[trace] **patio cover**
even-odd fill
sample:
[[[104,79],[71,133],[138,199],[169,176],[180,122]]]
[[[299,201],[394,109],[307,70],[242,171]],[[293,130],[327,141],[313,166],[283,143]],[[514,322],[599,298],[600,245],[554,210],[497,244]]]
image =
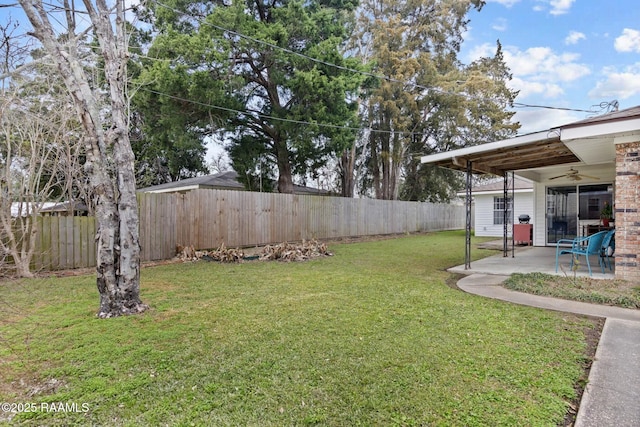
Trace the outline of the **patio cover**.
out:
[[[421,158],[422,163],[428,163],[447,168],[466,172],[470,162],[473,173],[489,174],[504,176],[504,172],[578,162],[581,160],[560,140],[560,132],[556,130],[552,130],[515,137],[511,139],[484,144],[453,151],[426,156]]]
[[[572,163],[596,164],[605,161],[614,161],[615,153],[613,146],[616,141],[628,134],[637,133],[640,128],[640,106],[616,111],[547,130],[515,137],[509,139],[421,157],[421,162],[466,172],[470,162],[472,173],[491,174],[502,176],[507,172],[541,168]]]
[[[524,172],[565,164],[595,165],[615,162],[615,143],[637,140],[640,127],[640,106],[612,112],[543,131],[519,136],[509,139],[421,157],[421,163],[428,163],[447,168],[467,172],[466,202],[467,210],[465,268],[470,268],[471,198],[471,175],[475,173],[501,176],[505,178],[504,197],[508,198],[508,173],[511,172],[512,180],[515,172],[520,171],[519,175],[531,178],[531,174]],[[507,257],[507,223],[505,210],[504,256]]]

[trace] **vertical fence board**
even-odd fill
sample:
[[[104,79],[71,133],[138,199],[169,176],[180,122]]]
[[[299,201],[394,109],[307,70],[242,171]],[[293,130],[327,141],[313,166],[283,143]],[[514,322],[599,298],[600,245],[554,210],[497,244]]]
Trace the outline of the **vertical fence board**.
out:
[[[61,252],[64,253],[64,258],[63,269],[73,268],[73,217],[65,216],[61,217],[62,221],[62,227],[60,228]]]
[[[72,255],[73,253],[73,264],[72,268],[81,268],[83,264],[82,261],[81,232],[82,234],[81,223],[78,221],[74,221],[74,217],[69,217],[71,221],[71,232],[73,237],[71,245]]]
[[[51,231],[51,217],[47,216],[48,217],[42,217],[40,221],[39,231],[40,243],[37,247],[37,250],[40,256],[39,263],[36,264],[37,270],[50,270],[52,267],[52,254]]]

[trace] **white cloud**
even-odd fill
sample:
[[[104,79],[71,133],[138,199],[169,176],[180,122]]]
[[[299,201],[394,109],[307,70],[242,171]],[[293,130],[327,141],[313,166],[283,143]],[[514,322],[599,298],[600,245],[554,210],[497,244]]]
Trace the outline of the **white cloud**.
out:
[[[486,43],[474,46],[470,51],[467,58],[469,62],[477,60],[483,57],[489,57],[494,55],[496,50],[496,45],[489,43]]]
[[[511,48],[505,49],[505,60],[509,66],[514,75],[522,77],[527,77],[537,81],[558,82],[566,82],[576,80],[591,73],[589,69],[586,65],[577,62],[580,56],[574,53],[555,53],[550,47],[534,47],[523,51],[516,48]]]
[[[620,36],[615,39],[614,46],[617,52],[636,52],[640,53],[640,31],[632,29],[625,28]]]
[[[575,0],[538,0],[538,2],[533,8],[533,10],[538,12],[546,10],[546,5],[547,3],[550,7],[549,13],[552,15],[560,15],[568,13]]]
[[[521,0],[487,0],[487,2],[490,2],[497,3],[509,8],[520,1]]]
[[[575,31],[571,31],[567,37],[566,37],[564,42],[568,45],[572,45],[576,44],[581,40],[586,40],[586,36],[584,33]]]
[[[592,99],[626,99],[636,95],[640,95],[640,63],[635,64],[627,67],[623,70],[619,71],[611,67],[604,68],[602,72],[605,76],[604,80],[599,81],[596,85],[588,94]]]
[[[550,12],[553,15],[559,15],[568,13],[571,7],[575,0],[550,0],[550,4],[552,8]]]
[[[520,122],[522,126],[517,133],[523,134],[540,131],[560,126],[586,118],[579,113],[561,110],[537,109],[517,109],[513,119]]]
[[[590,68],[579,62],[580,56],[574,53],[557,53],[548,47],[535,47],[524,50],[511,46],[503,46],[503,51],[505,62],[512,72],[513,78],[510,84],[511,88],[520,91],[519,100],[535,94],[549,98],[557,98],[564,94],[563,84],[577,80],[591,73]],[[481,57],[489,57],[495,54],[495,46],[487,43],[476,47],[471,51],[469,60],[473,61]]]
[[[508,85],[512,90],[519,90],[518,99],[525,99],[535,95],[541,95],[546,98],[557,98],[564,94],[564,91],[561,86],[556,83],[546,82],[541,82],[519,78],[514,76]]]
[[[507,30],[508,28],[508,24],[506,19],[502,18],[499,18],[495,20],[495,21],[492,25],[492,29],[497,30],[495,31],[503,32]]]

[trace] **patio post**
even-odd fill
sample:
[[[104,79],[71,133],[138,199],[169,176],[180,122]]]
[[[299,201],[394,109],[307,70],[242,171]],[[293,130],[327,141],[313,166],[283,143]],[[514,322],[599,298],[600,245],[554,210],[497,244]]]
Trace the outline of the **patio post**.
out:
[[[466,169],[466,229],[465,252],[465,270],[471,269],[471,229],[472,225],[471,223],[472,217],[471,212],[472,198],[472,194],[471,190],[472,186],[472,162],[467,160]]]
[[[515,185],[515,179],[513,170],[511,173],[511,199],[509,199],[509,172],[504,170],[503,177],[503,253],[503,257],[508,257],[508,228],[509,220],[511,220],[512,228],[514,223],[514,217]],[[512,258],[515,254],[514,248],[515,242],[512,237]],[[511,215],[509,218],[509,200],[511,203]]]
[[[508,172],[504,170],[503,175],[503,257],[508,257],[508,251],[507,244],[508,246],[507,237],[507,217],[508,195]]]
[[[514,171],[511,171],[511,205],[511,213],[512,235],[512,258],[516,257],[515,256],[515,218],[515,175]]]

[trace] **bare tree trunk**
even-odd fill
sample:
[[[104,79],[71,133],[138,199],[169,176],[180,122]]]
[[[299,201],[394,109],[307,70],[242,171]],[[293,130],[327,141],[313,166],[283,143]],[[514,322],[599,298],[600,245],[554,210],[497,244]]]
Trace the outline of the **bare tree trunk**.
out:
[[[391,141],[392,135],[388,134],[382,135],[382,143],[380,157],[382,164],[382,174],[381,191],[382,195],[381,198],[385,200],[390,200],[390,193],[389,195],[390,187],[390,172],[392,159],[391,146],[392,142]],[[388,124],[385,129],[389,129]]]
[[[370,160],[371,164],[372,184],[374,189],[375,199],[382,199],[382,186],[380,168],[380,162],[381,162],[379,157],[380,153],[379,143],[379,136],[377,136],[375,132],[371,132],[369,137],[370,139],[370,145],[371,155]]]
[[[97,316],[104,318],[142,312],[147,308],[139,298],[140,247],[138,237],[138,214],[135,192],[134,159],[129,140],[125,87],[126,82],[127,46],[123,31],[124,21],[123,3],[118,0],[115,15],[115,34],[111,17],[111,11],[104,0],[97,0],[95,5],[89,0],[84,0],[104,62],[106,82],[109,88],[110,116],[107,120],[101,115],[99,89],[91,87],[73,45],[79,41],[71,33],[68,50],[55,34],[41,0],[18,0],[34,28],[33,34],[43,45],[44,49],[55,63],[62,78],[75,103],[78,117],[84,128],[87,148],[87,161],[85,168],[89,176],[91,190],[96,203],[97,230],[97,285],[100,295],[100,308]],[[74,28],[74,23],[69,21],[68,28]]]
[[[351,198],[354,197],[355,179],[355,171],[356,149],[355,142],[353,147],[344,151],[340,160],[341,182],[341,189],[342,197],[347,197]]]
[[[293,184],[291,166],[289,158],[289,153],[285,142],[280,141],[276,141],[275,146],[279,176],[278,177],[278,192],[280,193],[293,194]]]

